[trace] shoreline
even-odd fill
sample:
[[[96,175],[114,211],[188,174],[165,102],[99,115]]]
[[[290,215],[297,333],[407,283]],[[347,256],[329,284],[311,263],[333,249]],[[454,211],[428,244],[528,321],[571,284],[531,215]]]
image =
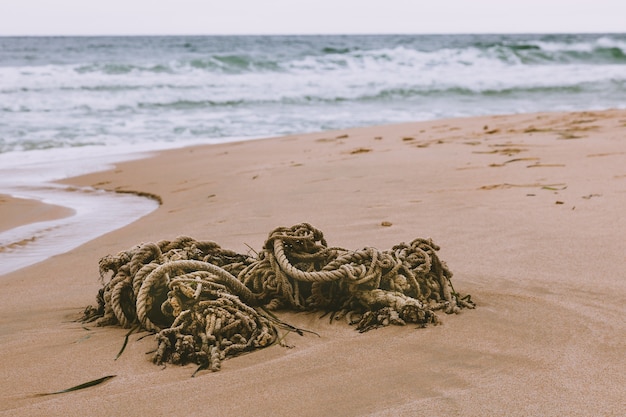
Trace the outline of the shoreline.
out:
[[[0,233],[16,227],[25,225],[36,222],[60,219],[73,215],[74,211],[66,207],[52,204],[48,204],[35,199],[19,198],[4,194],[0,194]]]
[[[452,415],[620,415],[626,381],[625,354],[626,281],[622,278],[624,218],[621,214],[626,203],[626,169],[623,165],[626,109],[588,112],[531,114],[438,120],[173,149],[139,160],[116,163],[115,168],[58,181],[76,187],[140,192],[160,196],[162,204],[144,217],[45,261],[7,274],[0,279],[0,342],[3,346],[0,412],[12,415],[118,415],[132,406],[133,414],[203,414],[209,406],[215,415],[363,415],[378,416],[432,414],[445,408]],[[355,249],[370,246],[382,249],[420,237],[431,237],[441,248],[439,255],[452,271],[454,288],[478,302],[476,310],[441,317],[443,325],[424,329],[394,326],[360,334],[345,323],[318,319],[320,314],[280,312],[280,317],[296,326],[317,332],[321,337],[290,334],[284,340],[292,349],[275,346],[225,361],[220,372],[202,372],[192,379],[193,366],[159,368],[144,355],[155,347],[153,338],[131,337],[123,356],[114,361],[127,331],[118,327],[84,328],[75,321],[87,305],[94,304],[99,287],[98,260],[138,244],[187,235],[242,253],[261,247],[271,229],[305,221],[322,230],[329,245]],[[73,393],[42,397],[33,394],[55,391],[113,374],[118,376],[102,385]]]
[[[46,183],[39,185],[24,186],[15,189],[17,197],[4,197],[6,202],[0,211],[12,218],[0,221],[0,232],[0,278],[9,273],[66,252],[84,243],[131,223],[152,211],[159,205],[158,198],[139,192],[107,192],[88,187],[64,186],[58,184]]]
[[[80,225],[70,218],[80,214],[83,228],[90,229],[91,239],[127,224],[148,213],[161,203],[160,196],[139,190],[125,189],[108,189],[104,183],[86,187],[76,187],[69,178],[115,169],[116,164],[149,158],[156,153],[181,148],[207,145],[207,141],[191,141],[183,144],[175,144],[164,142],[107,147],[89,146],[68,149],[36,150],[18,154],[9,152],[0,154],[0,196],[6,196],[6,201],[0,205],[0,221],[0,252],[6,255],[0,255],[0,276],[14,270],[45,259],[63,252],[56,248],[59,242],[55,240],[55,236],[48,236],[48,232],[55,230],[57,235],[62,234],[64,240],[63,249],[68,250],[85,242]],[[21,205],[16,203],[23,200],[33,202],[24,210],[32,210],[38,201],[46,207],[57,207],[58,213],[38,216],[19,211]],[[213,140],[211,144],[260,139],[254,136],[244,138],[232,137]],[[17,262],[7,265],[14,257],[9,255],[30,257],[32,261]],[[106,210],[113,211],[108,221],[112,226],[106,227]],[[37,244],[33,254],[27,253],[35,240]],[[129,210],[125,211],[121,199],[127,201]],[[73,226],[65,231],[58,230],[69,225]],[[99,223],[95,230],[91,230],[94,222]],[[40,223],[41,227],[34,226]]]

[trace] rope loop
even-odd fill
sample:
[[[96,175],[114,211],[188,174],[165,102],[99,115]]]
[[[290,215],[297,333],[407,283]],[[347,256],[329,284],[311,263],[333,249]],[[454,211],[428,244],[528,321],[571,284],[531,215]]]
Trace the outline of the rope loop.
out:
[[[99,269],[103,287],[97,295],[98,306],[85,308],[83,321],[97,320],[98,325],[138,326],[144,330],[155,332],[158,346],[152,360],[158,364],[166,362],[181,364],[195,362],[203,369],[220,370],[223,359],[280,342],[279,329],[302,332],[278,319],[270,310],[285,308],[308,311],[321,310],[332,313],[334,319],[344,317],[361,332],[392,324],[416,323],[422,326],[439,323],[435,310],[456,313],[462,308],[475,308],[469,295],[462,297],[454,291],[451,282],[452,273],[437,255],[439,248],[431,239],[416,238],[408,244],[401,243],[384,252],[370,246],[354,251],[328,246],[322,232],[308,223],[301,223],[290,227],[279,227],[270,232],[261,250],[255,258],[222,248],[214,241],[199,241],[187,236],[141,244],[115,255],[107,255],[100,260]]]

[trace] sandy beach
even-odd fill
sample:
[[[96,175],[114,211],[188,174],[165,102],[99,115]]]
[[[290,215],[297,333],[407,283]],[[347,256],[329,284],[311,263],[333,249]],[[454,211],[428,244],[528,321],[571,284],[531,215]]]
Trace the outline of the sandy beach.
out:
[[[73,211],[64,207],[40,202],[35,200],[20,198],[15,198],[5,195],[0,195],[0,218],[3,218],[0,222],[0,232],[19,226],[33,222],[52,220],[72,215]]]
[[[0,414],[8,416],[164,416],[168,415],[309,416],[621,416],[626,402],[626,216],[626,110],[531,114],[454,119],[325,132],[170,150],[147,159],[120,163],[112,170],[64,180],[68,184],[157,195],[163,203],[156,211],[131,224],[43,262],[0,277]],[[86,306],[94,303],[99,288],[98,259],[139,244],[188,235],[242,253],[261,247],[271,229],[307,222],[322,230],[329,245],[353,249],[371,246],[382,249],[420,237],[431,237],[441,248],[439,254],[452,271],[455,289],[472,296],[478,307],[450,315],[439,313],[442,324],[418,330],[415,325],[386,327],[361,334],[343,321],[331,323],[319,314],[278,312],[284,321],[319,334],[287,335],[288,348],[277,345],[224,361],[220,372],[203,371],[191,378],[196,366],[155,366],[146,353],[156,349],[154,338],[132,335],[122,356],[114,361],[127,331],[121,328],[84,326],[77,321]],[[0,230],[65,213],[49,208],[20,209],[21,200],[2,197]],[[35,395],[60,390],[109,375],[117,375],[103,384],[78,391],[48,396]]]

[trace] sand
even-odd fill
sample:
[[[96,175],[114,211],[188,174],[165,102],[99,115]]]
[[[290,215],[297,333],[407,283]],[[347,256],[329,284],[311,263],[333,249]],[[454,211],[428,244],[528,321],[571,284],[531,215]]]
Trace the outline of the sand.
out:
[[[10,416],[212,415],[385,416],[455,415],[532,416],[620,416],[626,403],[626,215],[626,110],[596,112],[534,114],[434,121],[318,133],[166,151],[148,159],[119,164],[114,170],[66,180],[70,184],[146,192],[162,197],[161,208],[134,223],[46,261],[0,277],[0,414]],[[154,339],[131,337],[123,356],[114,361],[127,331],[117,327],[85,328],[75,321],[86,305],[93,304],[98,290],[98,259],[140,243],[189,235],[241,252],[261,247],[268,233],[277,226],[290,226],[305,220],[324,231],[328,244],[355,249],[370,245],[381,249],[418,237],[430,237],[442,248],[439,254],[454,273],[453,282],[458,291],[471,294],[478,307],[455,315],[440,314],[443,325],[421,329],[393,326],[360,334],[343,322],[330,323],[316,314],[281,312],[282,319],[321,335],[287,336],[291,348],[275,346],[225,361],[220,372],[203,371],[191,379],[195,366],[154,366],[145,353],[155,348]],[[32,394],[59,390],[108,375],[118,375],[106,383],[76,392],[40,397]]]
[[[34,222],[54,220],[66,217],[71,215],[75,212],[70,209],[56,205],[44,203],[36,200],[21,198],[16,198],[6,195],[0,195],[0,233],[7,230],[20,226]]]

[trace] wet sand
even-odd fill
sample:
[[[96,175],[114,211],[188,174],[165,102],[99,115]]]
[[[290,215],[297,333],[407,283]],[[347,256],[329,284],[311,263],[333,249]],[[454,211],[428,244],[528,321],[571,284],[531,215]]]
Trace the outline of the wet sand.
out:
[[[0,233],[9,229],[34,222],[54,220],[69,216],[73,214],[73,210],[60,206],[44,203],[36,200],[20,198],[16,198],[6,195],[0,194]]]

